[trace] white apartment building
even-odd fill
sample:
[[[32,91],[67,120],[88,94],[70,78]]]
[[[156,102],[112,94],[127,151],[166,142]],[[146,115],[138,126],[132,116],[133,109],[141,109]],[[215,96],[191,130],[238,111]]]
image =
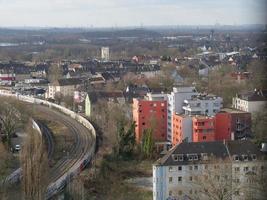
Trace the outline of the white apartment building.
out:
[[[101,59],[104,61],[109,61],[110,58],[109,47],[102,47],[101,50]]]
[[[217,142],[186,143],[182,143],[176,146],[172,149],[162,158],[157,161],[153,166],[153,200],[169,200],[192,199],[197,199],[204,200],[209,199],[208,195],[215,196],[221,193],[233,200],[252,199],[250,195],[257,199],[265,199],[264,194],[260,180],[266,179],[266,153],[262,152],[256,145],[249,141],[245,140],[241,141]]]
[[[184,112],[183,108],[184,100],[189,99],[198,94],[195,88],[196,87],[175,87],[171,93],[172,94],[168,94],[168,106],[167,104],[168,110],[167,129],[167,137],[168,141],[171,141],[172,139],[172,132],[173,122],[172,118],[174,113],[182,114]]]
[[[267,103],[267,91],[258,90],[260,91],[255,90],[255,91],[247,93],[235,95],[237,96],[233,98],[232,107],[236,109],[252,113],[255,113],[261,111]]]
[[[145,97],[143,98],[150,101],[164,101],[165,99],[165,102],[168,98],[168,95],[163,93],[149,93],[151,92],[147,93]]]
[[[60,94],[63,96],[74,96],[74,91],[78,89],[82,84],[82,83],[81,79],[74,78],[71,78],[67,79],[60,79],[56,81],[51,84],[48,85],[48,90],[46,91],[45,98],[48,99],[55,99],[56,94]]]
[[[186,115],[202,115],[213,116],[220,111],[223,106],[223,103],[222,105],[223,99],[220,97],[215,96],[213,95],[209,95],[201,94],[199,95],[193,96],[191,97],[193,98],[184,100],[184,104],[183,109],[184,110]]]

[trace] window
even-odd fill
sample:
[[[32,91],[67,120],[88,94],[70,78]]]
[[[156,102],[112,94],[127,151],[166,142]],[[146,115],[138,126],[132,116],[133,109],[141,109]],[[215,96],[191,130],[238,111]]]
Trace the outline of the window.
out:
[[[242,155],[244,161],[248,161],[248,155]]]
[[[178,166],[178,170],[181,171],[182,170],[182,166]]]
[[[183,155],[179,155],[178,157],[179,161],[183,161]]]
[[[208,156],[207,153],[202,153],[201,156],[202,156],[202,160],[208,160]]]
[[[194,167],[194,170],[198,170],[198,166],[196,164]]]
[[[169,183],[172,183],[173,178],[171,177],[169,177]]]
[[[255,166],[253,166],[252,169],[252,171],[257,171],[257,167]]]
[[[254,153],[252,156],[252,160],[256,160],[256,155]]]
[[[178,155],[172,155],[174,161],[178,161]]]
[[[169,196],[172,196],[172,191],[170,190],[169,192]]]
[[[239,196],[239,191],[235,191],[234,194],[237,196]]]
[[[206,140],[206,136],[203,136],[203,140]]]
[[[189,170],[192,170],[194,168],[191,166],[189,166]]]
[[[193,177],[191,175],[189,178],[189,181],[192,181],[193,179]]]
[[[208,169],[208,165],[205,165],[204,168],[207,169]]]
[[[182,182],[182,177],[178,177],[178,182]]]
[[[239,172],[240,170],[240,168],[239,167],[235,167],[235,172]]]
[[[142,125],[145,125],[145,122],[143,122]]]
[[[244,172],[247,172],[249,169],[249,167],[244,167],[243,171],[244,169]]]
[[[169,171],[173,171],[173,167],[169,167]]]
[[[196,155],[194,155],[194,160],[198,160],[198,156]]]
[[[239,161],[239,157],[236,155],[234,155],[233,158],[234,161]]]

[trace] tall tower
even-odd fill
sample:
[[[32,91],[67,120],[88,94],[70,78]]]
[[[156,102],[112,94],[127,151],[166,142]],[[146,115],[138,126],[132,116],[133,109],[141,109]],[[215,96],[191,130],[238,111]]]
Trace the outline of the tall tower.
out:
[[[101,50],[101,59],[104,61],[108,61],[110,59],[109,48],[110,47],[102,47]]]

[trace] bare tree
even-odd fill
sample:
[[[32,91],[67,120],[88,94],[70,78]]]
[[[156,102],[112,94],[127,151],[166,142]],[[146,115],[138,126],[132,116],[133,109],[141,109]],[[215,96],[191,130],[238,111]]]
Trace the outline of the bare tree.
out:
[[[232,199],[232,196],[234,193],[238,188],[238,183],[234,188],[232,187],[231,164],[227,163],[222,164],[222,162],[218,162],[217,164],[207,165],[204,167],[204,170],[202,170],[202,173],[198,175],[194,175],[192,179],[192,186],[196,189],[197,193],[193,192],[192,193],[187,195],[194,197],[192,198],[194,199],[218,200],[228,200]],[[205,169],[206,166],[208,168],[206,169]]]
[[[10,150],[11,147],[11,140],[12,134],[14,134],[19,125],[19,121],[21,120],[21,114],[16,107],[12,105],[6,101],[2,101],[4,102],[0,105],[0,116],[1,132],[3,132],[4,136],[4,142],[7,142],[7,145]]]
[[[46,174],[48,167],[47,154],[45,150],[44,143],[41,135],[35,130],[31,126],[30,122],[27,128],[27,137],[21,151],[21,163],[23,176],[22,181],[23,186],[22,187],[23,196],[25,200],[40,200],[44,199],[45,192],[47,187],[47,174]]]
[[[70,184],[69,183],[67,190],[68,188],[68,192],[71,200],[84,200],[85,198],[85,193],[84,184],[82,180],[81,181],[81,177],[76,177],[78,178],[73,179]]]
[[[48,78],[50,82],[53,82],[61,78],[62,78],[63,70],[61,65],[59,64],[52,64],[49,68],[48,74]]]

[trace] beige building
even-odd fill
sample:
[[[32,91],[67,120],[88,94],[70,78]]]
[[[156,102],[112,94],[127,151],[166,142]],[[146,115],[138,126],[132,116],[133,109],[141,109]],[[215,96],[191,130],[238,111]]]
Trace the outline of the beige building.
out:
[[[45,98],[48,99],[55,99],[56,94],[59,94],[63,96],[72,96],[74,95],[74,91],[80,88],[82,84],[82,83],[81,79],[75,78],[71,78],[67,79],[60,79],[56,81],[52,82],[54,83],[48,85],[48,89],[45,95]]]
[[[233,108],[247,112],[254,113],[258,112],[264,109],[264,105],[265,107],[267,103],[267,91],[261,90],[255,90],[255,91],[247,93],[235,95],[237,96],[233,98],[232,106]]]

